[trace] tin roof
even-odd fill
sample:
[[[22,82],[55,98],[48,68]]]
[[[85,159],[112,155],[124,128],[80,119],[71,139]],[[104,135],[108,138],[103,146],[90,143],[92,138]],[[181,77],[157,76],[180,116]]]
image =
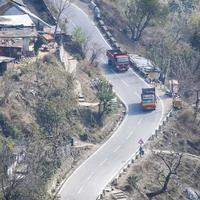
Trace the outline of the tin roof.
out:
[[[0,38],[0,47],[4,47],[15,48],[22,48],[23,46],[23,40],[19,38],[20,39],[14,39],[10,38],[8,39],[4,39]]]
[[[39,33],[35,32],[37,31],[31,28],[25,28],[23,29],[18,29],[20,30],[16,29],[3,31],[0,31],[0,37],[1,39],[6,38],[30,38],[37,37],[37,34]]]
[[[44,39],[48,41],[50,41],[54,40],[54,37],[50,34],[46,34],[48,33],[44,34],[43,35]]]
[[[25,6],[24,2],[22,1],[24,0],[10,0],[13,2],[17,3],[19,5]]]
[[[29,16],[28,14],[23,14],[25,15],[8,15],[0,16],[0,27],[20,27],[18,26],[25,27],[31,27],[35,26],[33,22]]]
[[[7,62],[5,63],[13,61],[16,59],[14,58],[2,56],[0,56],[0,64],[3,63]]]

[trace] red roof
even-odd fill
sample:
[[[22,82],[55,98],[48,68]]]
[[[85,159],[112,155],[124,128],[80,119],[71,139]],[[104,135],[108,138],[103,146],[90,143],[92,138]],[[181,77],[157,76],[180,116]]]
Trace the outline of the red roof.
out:
[[[43,34],[44,39],[48,41],[50,41],[54,40],[53,36],[50,34]]]

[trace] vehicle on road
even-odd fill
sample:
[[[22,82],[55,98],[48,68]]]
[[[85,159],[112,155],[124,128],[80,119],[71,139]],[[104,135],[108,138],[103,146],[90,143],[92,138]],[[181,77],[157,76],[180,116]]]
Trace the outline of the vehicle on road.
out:
[[[154,110],[156,109],[156,105],[157,101],[156,100],[156,96],[155,87],[151,88],[142,88],[141,100],[141,104],[144,111],[149,110]]]
[[[130,54],[130,61],[135,70],[139,71],[142,76],[147,77],[152,81],[158,81],[158,80],[160,76],[161,70],[152,63],[152,61],[141,56],[134,54]]]
[[[182,109],[182,100],[179,94],[179,84],[178,80],[169,80],[168,83],[168,88],[165,93],[167,95],[170,97],[172,97],[172,104],[173,108],[177,110]]]
[[[178,95],[179,89],[179,84],[177,80],[169,80],[167,85],[168,89],[166,90],[165,94],[171,97],[174,97]]]
[[[175,110],[179,110],[182,109],[182,99],[178,96],[174,96],[176,97],[173,97],[172,103],[173,107]]]
[[[107,53],[106,53],[108,60],[108,65],[112,66],[116,71],[120,72],[127,71],[129,69],[130,63],[129,55],[125,52],[122,52],[121,50],[115,49],[117,50],[107,50]]]

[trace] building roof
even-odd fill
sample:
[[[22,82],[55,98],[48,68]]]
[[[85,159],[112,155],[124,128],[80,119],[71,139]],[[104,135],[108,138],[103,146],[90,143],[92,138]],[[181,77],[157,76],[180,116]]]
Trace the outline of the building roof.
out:
[[[23,6],[17,5],[15,4],[17,8],[21,10],[23,12],[27,14],[31,17],[39,21],[46,26],[51,27],[51,26],[40,18],[34,14],[29,10]]]
[[[10,0],[13,2],[19,5],[25,6],[24,2],[22,1],[24,0]]]
[[[15,58],[7,57],[3,56],[0,56],[0,64],[3,63],[4,63],[7,62],[5,63],[11,62],[15,60]]]
[[[0,31],[0,38],[32,38],[37,37],[38,34],[35,29],[29,28],[26,28],[22,29],[12,29],[4,31]]]
[[[29,16],[28,14],[23,14],[25,15],[8,15],[0,16],[0,27],[20,27],[18,26],[23,27],[31,27],[35,26],[33,22]]]
[[[23,40],[21,39],[0,39],[0,47],[4,47],[15,48],[22,48],[23,46]]]
[[[1,0],[0,3],[0,7],[6,5],[8,3],[7,0]]]
[[[42,35],[45,40],[49,41],[53,41],[54,39],[54,37],[50,34],[45,33],[45,34]]]

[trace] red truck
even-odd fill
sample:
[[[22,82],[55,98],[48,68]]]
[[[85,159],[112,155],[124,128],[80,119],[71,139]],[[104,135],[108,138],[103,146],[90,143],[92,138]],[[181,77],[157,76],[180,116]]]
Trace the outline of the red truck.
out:
[[[107,50],[106,54],[108,58],[108,65],[109,65],[113,66],[116,70],[120,72],[127,71],[129,68],[130,64],[130,60],[129,55],[125,52],[123,52],[119,50]]]

